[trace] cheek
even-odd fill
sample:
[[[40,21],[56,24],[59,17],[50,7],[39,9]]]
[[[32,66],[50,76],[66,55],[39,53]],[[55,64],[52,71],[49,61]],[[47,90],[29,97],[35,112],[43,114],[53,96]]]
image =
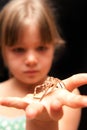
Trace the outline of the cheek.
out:
[[[50,68],[51,68],[54,56],[54,53],[52,51],[51,53],[47,55],[44,57],[42,57],[42,59],[41,63],[44,69],[45,68],[46,70],[50,70]]]
[[[12,62],[12,60],[10,52],[7,48],[4,48],[3,54],[3,58],[5,66],[9,68],[9,64],[12,64],[9,62]]]
[[[16,76],[16,75],[20,75],[21,73],[21,67],[22,67],[19,61],[13,60],[6,60],[8,61],[7,66],[8,69],[10,74]]]
[[[17,65],[18,62],[14,62],[16,61],[14,60],[9,61],[11,60],[7,60],[7,66],[10,72],[15,71],[16,71],[18,67],[18,63]]]
[[[21,61],[16,58],[18,57],[14,57],[11,53],[8,53],[5,57],[5,63],[8,69],[17,69],[18,67],[19,65],[20,67],[20,62],[18,61]]]

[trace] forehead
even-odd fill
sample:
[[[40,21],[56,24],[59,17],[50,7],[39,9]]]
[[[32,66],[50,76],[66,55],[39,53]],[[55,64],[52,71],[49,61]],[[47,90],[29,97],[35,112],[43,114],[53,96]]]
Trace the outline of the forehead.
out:
[[[19,41],[26,43],[27,42],[31,42],[29,43],[33,42],[33,43],[37,42],[41,42],[40,31],[38,25],[33,21],[26,21],[25,25],[21,31],[20,35],[19,36]]]
[[[39,29],[37,25],[33,22],[26,24],[26,26],[24,26],[20,34],[19,33],[19,37],[17,41],[14,45],[21,45],[25,46],[28,45],[32,47],[33,46],[41,45],[42,44],[46,44],[43,42],[43,38],[42,40]]]

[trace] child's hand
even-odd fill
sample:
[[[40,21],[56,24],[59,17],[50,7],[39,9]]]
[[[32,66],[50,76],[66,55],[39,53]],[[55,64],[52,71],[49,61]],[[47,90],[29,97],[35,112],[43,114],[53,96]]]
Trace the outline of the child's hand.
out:
[[[55,91],[54,91],[47,95],[40,101],[38,99],[34,99],[32,94],[28,94],[27,96],[23,98],[13,97],[0,98],[0,104],[3,105],[10,107],[15,107],[20,109],[24,109],[26,113],[26,117],[30,119],[34,119],[45,120],[57,120],[61,117],[63,113],[62,108],[63,105],[70,106],[68,107],[75,108],[86,107],[87,105],[87,96],[83,96],[75,94],[71,92],[72,90],[85,84],[87,84],[87,74],[78,74],[64,80],[63,79],[63,84],[64,82],[66,88],[56,88]]]

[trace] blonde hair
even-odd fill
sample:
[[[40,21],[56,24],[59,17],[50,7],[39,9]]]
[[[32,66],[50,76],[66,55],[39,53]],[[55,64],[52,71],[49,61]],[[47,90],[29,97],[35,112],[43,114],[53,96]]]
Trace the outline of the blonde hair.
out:
[[[15,44],[19,38],[20,36],[21,31],[22,33],[22,29],[25,25],[25,22],[26,18],[29,19],[34,19],[39,28],[38,27],[40,34],[41,40],[43,43],[50,42],[56,44],[57,44],[61,43],[62,39],[63,38],[61,38],[56,26],[53,13],[50,7],[47,2],[44,1],[46,0],[11,0],[2,10],[0,13],[0,45],[2,48],[3,44],[6,45],[11,46]]]

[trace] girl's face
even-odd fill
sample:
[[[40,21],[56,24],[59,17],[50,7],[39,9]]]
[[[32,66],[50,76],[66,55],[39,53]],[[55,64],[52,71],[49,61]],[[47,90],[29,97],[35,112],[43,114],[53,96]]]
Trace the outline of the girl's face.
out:
[[[5,53],[5,61],[7,65],[10,72],[17,80],[26,85],[32,85],[42,83],[43,81],[46,77],[51,67],[53,59],[54,53],[54,46],[52,44],[48,43],[44,45],[45,44],[42,44],[40,39],[38,29],[34,26],[30,26],[26,25],[19,41],[13,46],[12,47],[6,46],[4,51]]]

